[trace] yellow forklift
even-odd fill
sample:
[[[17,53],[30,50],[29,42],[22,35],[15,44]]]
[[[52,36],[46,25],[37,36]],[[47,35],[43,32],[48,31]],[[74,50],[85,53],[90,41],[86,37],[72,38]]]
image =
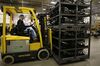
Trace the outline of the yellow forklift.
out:
[[[44,44],[43,40],[44,40],[42,33],[43,31],[41,33],[41,28],[40,26],[37,18],[33,8],[21,7],[15,8],[17,7],[9,6],[3,6],[2,10],[3,12],[3,35],[1,37],[1,54],[3,62],[7,64],[12,64],[17,61],[21,60],[32,59],[36,59],[38,58],[40,60],[45,60],[49,58],[50,54],[52,51],[52,33],[51,29],[48,28],[48,34],[47,32],[48,39],[47,37],[48,41],[48,42]],[[6,28],[6,18],[7,12],[10,16],[10,28],[9,30],[10,32],[13,28],[13,22],[12,24],[13,16],[16,14],[21,13],[25,14],[29,14],[31,15],[33,20],[34,20],[36,27],[37,33],[39,38],[37,39],[38,40],[30,43],[30,39],[31,40],[29,36],[25,36],[13,35],[15,34],[11,35],[10,33],[11,32],[7,33]]]
[[[100,21],[96,21],[94,25],[92,27],[92,33],[94,37],[96,37],[100,36]]]

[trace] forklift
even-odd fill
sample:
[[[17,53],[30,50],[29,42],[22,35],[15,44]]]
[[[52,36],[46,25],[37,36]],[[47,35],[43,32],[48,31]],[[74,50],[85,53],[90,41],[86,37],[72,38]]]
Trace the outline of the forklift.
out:
[[[50,28],[48,28],[47,33],[48,31],[47,35],[47,39],[49,40],[44,41],[43,33],[44,34],[43,32],[42,34],[43,30],[41,29],[41,25],[39,25],[39,23],[34,10],[35,10],[34,8],[22,7],[16,7],[18,8],[11,6],[4,6],[2,7],[3,15],[3,35],[1,37],[1,57],[3,62],[7,64],[12,64],[17,61],[31,59],[35,59],[44,60],[48,59],[52,51],[52,32]],[[12,25],[13,27],[12,19],[13,21],[13,17],[15,14],[19,14],[17,13],[29,14],[31,15],[33,20],[34,20],[36,27],[37,32],[36,32],[38,35],[38,39],[34,40],[36,41],[30,42],[31,39],[30,36],[24,35],[23,36],[15,34],[16,33],[12,34],[11,35],[11,30],[13,29]],[[9,27],[10,25],[9,32],[10,33],[7,33],[6,28],[6,15],[9,14],[10,18],[10,22]],[[42,23],[44,23],[43,21]],[[44,32],[46,32],[45,30]]]
[[[96,21],[92,28],[92,33],[94,37],[96,37],[100,36],[100,25],[99,21]]]

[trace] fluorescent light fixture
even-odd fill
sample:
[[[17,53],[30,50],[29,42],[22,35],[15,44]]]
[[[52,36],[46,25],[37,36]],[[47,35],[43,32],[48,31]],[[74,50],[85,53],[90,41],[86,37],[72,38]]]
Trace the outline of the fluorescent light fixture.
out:
[[[47,9],[43,8],[44,11]]]
[[[30,2],[24,2],[26,1],[22,2],[22,3],[26,3],[26,4]]]
[[[51,0],[51,4],[56,4],[56,2],[52,1]]]
[[[90,9],[90,7],[86,8],[89,9]]]

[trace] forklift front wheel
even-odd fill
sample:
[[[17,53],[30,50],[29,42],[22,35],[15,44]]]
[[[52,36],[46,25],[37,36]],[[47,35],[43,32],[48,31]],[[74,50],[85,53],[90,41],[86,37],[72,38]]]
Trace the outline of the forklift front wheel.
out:
[[[38,55],[38,59],[41,60],[45,60],[49,58],[50,54],[48,50],[46,49],[41,49],[40,51],[39,49]]]
[[[6,55],[8,56],[3,57],[3,62],[6,64],[13,64],[14,62],[14,57],[10,55]]]

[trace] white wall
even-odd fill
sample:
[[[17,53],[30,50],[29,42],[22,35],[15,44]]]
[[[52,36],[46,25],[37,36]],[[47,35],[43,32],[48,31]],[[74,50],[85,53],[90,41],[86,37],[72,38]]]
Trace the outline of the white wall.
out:
[[[27,14],[23,14],[25,17],[24,21],[25,25],[29,25],[30,21],[31,23],[30,17],[31,19],[31,15]],[[19,13],[13,16],[13,22],[16,26],[18,19],[19,21],[19,15],[21,15],[21,13]],[[3,23],[3,11],[2,13],[0,9],[0,24]],[[9,24],[10,22],[10,17],[7,13],[6,18],[6,23]]]
[[[0,9],[0,23],[3,23],[3,11],[2,13]],[[9,24],[10,22],[10,16],[8,15],[6,15],[6,23]]]
[[[30,24],[29,23],[32,21],[30,19],[31,15],[27,14],[22,14],[25,16],[24,23],[26,26]],[[21,13],[14,15],[13,20],[13,22],[16,26],[17,24],[18,19],[19,21],[19,15],[20,17]]]

